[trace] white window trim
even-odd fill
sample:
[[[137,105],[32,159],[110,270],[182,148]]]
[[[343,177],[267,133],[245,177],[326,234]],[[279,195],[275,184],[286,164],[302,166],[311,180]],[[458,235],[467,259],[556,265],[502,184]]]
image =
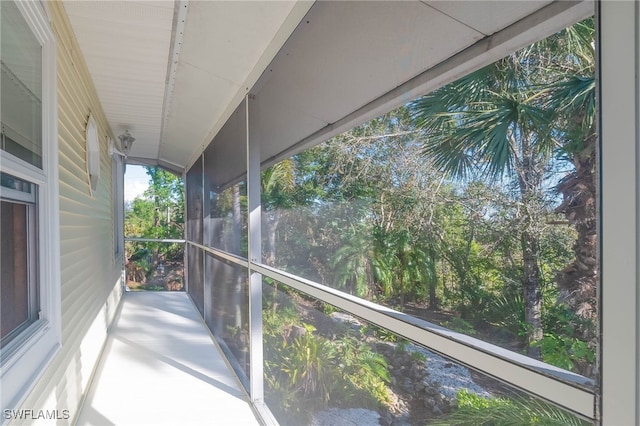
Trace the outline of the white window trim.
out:
[[[42,170],[28,164],[5,152],[0,154],[0,170],[38,185],[38,248],[40,299],[40,318],[26,330],[14,343],[6,348],[7,354],[0,367],[0,379],[2,386],[0,401],[2,409],[15,409],[22,403],[43,373],[61,346],[60,240],[59,229],[58,149],[56,44],[48,19],[40,1],[29,0],[15,2],[26,21],[42,46],[43,62],[42,83],[42,146],[43,166]]]
[[[123,157],[117,152],[113,152],[111,156],[112,160],[112,202],[114,215],[113,216],[113,227],[114,263],[118,263],[123,258],[124,252],[124,176],[125,166]],[[109,145],[111,147],[114,141],[108,137]]]

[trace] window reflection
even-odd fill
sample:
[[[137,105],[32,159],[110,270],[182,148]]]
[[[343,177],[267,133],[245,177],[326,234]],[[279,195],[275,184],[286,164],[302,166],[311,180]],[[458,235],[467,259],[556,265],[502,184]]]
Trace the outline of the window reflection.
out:
[[[408,104],[276,164],[262,173],[264,249],[266,264],[368,300],[371,300],[588,377],[595,377],[597,338],[597,289],[599,278],[597,247],[595,95],[594,24],[590,18]],[[572,49],[577,36],[584,45],[578,58]]]
[[[299,293],[283,284],[265,278],[263,288],[265,398],[269,407],[281,424],[413,424],[472,425],[482,419],[497,424],[588,424],[561,409],[521,393],[508,386],[415,344],[322,302]]]

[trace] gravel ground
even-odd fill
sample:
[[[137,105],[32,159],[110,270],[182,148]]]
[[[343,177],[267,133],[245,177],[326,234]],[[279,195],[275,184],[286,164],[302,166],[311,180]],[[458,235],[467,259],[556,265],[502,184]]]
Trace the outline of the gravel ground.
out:
[[[488,398],[492,396],[483,388],[474,382],[468,369],[462,366],[444,358],[424,348],[411,344],[406,347],[409,352],[419,352],[427,358],[425,365],[429,375],[425,384],[435,388],[440,387],[440,393],[447,398],[451,399],[455,399],[459,390],[465,389],[480,396]],[[354,327],[360,327],[361,323],[357,319],[350,315],[339,312],[335,312],[330,315],[336,321],[349,324]]]
[[[359,408],[343,409],[333,408],[313,414],[310,426],[334,426],[338,425],[343,426],[364,426],[377,425],[379,424],[380,416],[378,412],[371,410]]]
[[[488,398],[492,396],[483,388],[474,382],[468,369],[442,357],[424,348],[414,345],[408,345],[406,350],[420,353],[427,358],[425,365],[429,374],[426,380],[428,384],[434,387],[439,387],[439,392],[444,396],[450,399],[455,399],[459,390],[465,389],[482,397]]]
[[[463,389],[482,397],[490,398],[491,394],[482,387],[475,383],[468,369],[435,353],[417,345],[410,344],[405,347],[408,352],[417,352],[426,357],[425,366],[428,374],[423,383],[427,387],[438,390],[442,397],[449,400],[455,400],[459,391]],[[345,409],[333,408],[313,414],[311,426],[332,426],[336,425],[347,426],[366,426],[380,424],[380,415],[375,411],[357,408]],[[351,315],[335,312],[330,315],[336,321],[345,323],[356,329],[360,327],[361,323]]]

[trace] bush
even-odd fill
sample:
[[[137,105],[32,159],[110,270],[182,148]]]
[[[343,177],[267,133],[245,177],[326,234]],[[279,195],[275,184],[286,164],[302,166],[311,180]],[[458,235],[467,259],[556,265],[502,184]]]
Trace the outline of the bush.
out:
[[[578,370],[578,366],[584,363],[592,364],[595,359],[595,351],[585,342],[573,337],[560,336],[551,334],[545,334],[542,340],[534,344],[540,347],[542,355],[543,361],[558,367],[568,370],[574,371]]]
[[[549,404],[533,399],[511,399],[499,397],[491,398],[484,398],[465,390],[460,390],[457,395],[458,409],[448,416],[431,423],[431,425],[448,426],[492,426],[533,425],[556,426],[586,426],[590,424]]]
[[[263,318],[265,342],[265,381],[267,385],[267,396],[279,417],[285,418],[287,422],[298,423],[306,423],[313,412],[330,406],[339,407],[360,407],[375,408],[389,404],[391,400],[386,384],[391,379],[385,358],[372,350],[368,344],[347,333],[339,338],[328,338],[317,334],[314,327],[301,321],[298,314],[293,307],[287,306],[274,311],[266,308],[263,312]]]

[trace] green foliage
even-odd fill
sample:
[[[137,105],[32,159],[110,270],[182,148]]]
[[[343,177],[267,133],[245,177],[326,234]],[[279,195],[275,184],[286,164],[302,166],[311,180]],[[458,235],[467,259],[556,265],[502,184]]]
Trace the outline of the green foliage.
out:
[[[595,351],[589,347],[588,343],[580,340],[576,338],[559,335],[549,334],[545,334],[542,340],[536,343],[541,348],[543,360],[548,363],[567,370],[575,371],[576,363],[584,362],[593,363],[595,359]]]
[[[376,401],[378,405],[391,404],[391,399],[385,384],[391,380],[386,359],[381,355],[372,351],[369,345],[356,339],[351,336],[347,335],[335,341],[337,348],[337,354],[341,371],[345,380],[357,389],[365,393],[370,401]]]
[[[553,303],[544,310],[543,321],[545,333],[542,339],[537,344],[541,349],[543,361],[556,366],[588,376],[592,373],[592,366],[596,358],[595,348],[591,342],[587,341],[579,333],[579,329],[591,329],[593,324],[585,324],[586,321],[580,318],[565,305]]]
[[[267,398],[273,400],[275,409],[282,411],[281,415],[295,422],[307,422],[310,414],[314,411],[329,406],[353,406],[373,408],[391,403],[386,384],[390,379],[386,361],[383,356],[374,352],[368,344],[347,333],[331,338],[320,335],[312,325],[303,322],[293,306],[285,305],[274,311],[268,308],[263,311],[263,322],[265,345],[265,381],[267,385]]]
[[[462,389],[457,395],[458,409],[448,416],[429,423],[431,425],[446,426],[519,426],[528,425],[561,426],[586,426],[588,423],[549,404],[533,399],[509,399],[500,397],[484,398]]]
[[[279,368],[288,382],[288,386],[294,390],[307,403],[313,406],[325,406],[333,394],[334,387],[336,386],[340,376],[340,371],[336,362],[337,358],[337,353],[334,346],[327,340],[313,333],[314,327],[304,323],[306,332],[301,336],[295,338],[285,349]]]
[[[398,342],[399,338],[396,334],[391,332],[388,330],[371,324],[367,324],[360,330],[364,334],[370,334],[374,337],[380,340],[385,342],[389,342],[393,343]]]
[[[525,304],[521,293],[515,293],[511,294],[504,294],[494,297],[492,305],[492,316],[494,323],[508,330],[517,335],[524,336],[527,330],[527,323],[525,317]]]
[[[442,326],[450,329],[457,332],[471,336],[475,335],[476,331],[473,325],[462,318],[455,317],[450,320],[443,323],[442,322]]]
[[[330,304],[322,302],[321,305],[322,312],[326,315],[330,315],[329,316],[333,313],[338,311],[338,309],[334,306]]]
[[[132,237],[155,239],[162,239],[167,238],[180,239],[184,237],[184,188],[181,178],[159,168],[145,167],[149,178],[149,186],[142,196],[135,199],[129,204],[125,206],[125,236]],[[152,275],[161,260],[182,260],[184,248],[182,244],[147,242],[127,242],[125,248],[128,258],[127,271],[128,279],[145,281]],[[145,288],[150,287],[145,285],[138,288]],[[143,272],[143,278],[138,275]]]
[[[587,20],[511,54],[458,80],[431,92],[411,104],[411,113],[416,126],[423,131],[422,145],[425,159],[429,159],[437,170],[458,182],[466,183],[477,179],[496,184],[507,183],[512,189],[512,204],[519,203],[512,222],[512,232],[519,238],[521,275],[519,279],[529,325],[525,327],[529,344],[542,338],[540,291],[548,282],[547,274],[563,266],[553,265],[553,258],[540,251],[544,246],[546,217],[550,216],[553,201],[546,187],[556,184],[565,199],[559,209],[584,237],[595,234],[596,213],[593,208],[595,197],[595,86],[595,65],[593,20]],[[476,291],[481,287],[468,279],[468,263],[475,238],[473,234],[468,240],[466,255],[453,257],[452,267],[459,277],[463,298],[461,308],[467,309],[465,297],[470,296],[469,303],[474,312],[483,309],[484,292]],[[589,311],[595,291],[585,291],[586,297],[570,290],[577,285],[569,279],[566,283],[558,279],[567,292],[586,299],[575,302],[581,311]],[[582,264],[595,262],[595,249],[586,245],[582,248],[574,246],[575,269],[581,269],[579,258],[586,257]],[[549,171],[557,172],[562,162],[574,167],[563,175],[573,183],[565,185],[549,178]],[[597,279],[588,267],[582,285],[595,287]],[[530,347],[529,355],[540,355]],[[518,325],[512,317],[511,326]]]
[[[592,22],[585,21],[544,41],[517,52],[414,103],[401,107],[262,171],[266,263],[317,282],[409,313],[424,312],[426,319],[439,318],[436,307],[459,318],[442,325],[518,350],[545,335],[539,346],[544,360],[566,367],[569,356],[575,372],[587,371],[575,354],[583,354],[586,363],[595,345],[583,331],[596,328],[569,312],[560,303],[558,272],[577,259],[579,231],[555,210],[563,202],[554,185],[575,170],[574,155],[584,145],[592,124],[593,89]],[[367,334],[386,341],[396,341],[396,335],[369,327]],[[534,287],[543,300],[524,299],[524,289]],[[528,324],[525,318],[541,318],[543,324]],[[273,311],[283,308],[272,299]],[[321,309],[330,314],[333,308],[326,306]]]
[[[164,291],[165,289],[165,287],[157,285],[152,285],[150,286],[145,285],[138,287],[139,291],[141,289],[148,291]]]
[[[410,357],[414,360],[422,364],[424,364],[427,360],[427,356],[420,352],[416,351],[412,351],[411,353],[410,351]]]

